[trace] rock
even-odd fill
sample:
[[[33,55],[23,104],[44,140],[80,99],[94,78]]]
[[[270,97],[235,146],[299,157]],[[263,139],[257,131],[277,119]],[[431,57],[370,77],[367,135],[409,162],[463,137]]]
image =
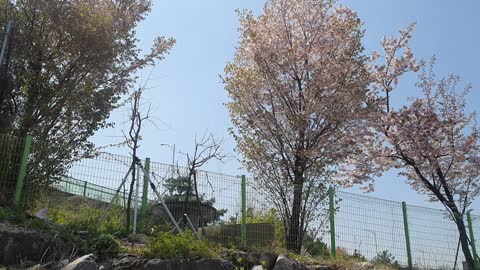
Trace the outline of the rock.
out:
[[[134,256],[128,254],[118,259],[114,260],[109,269],[116,270],[124,270],[137,269],[141,269],[145,263],[146,261]]]
[[[260,258],[260,262],[263,267],[268,270],[272,270],[274,268],[276,261],[278,257],[278,254],[269,252],[265,252],[261,254]]]
[[[48,209],[46,208],[42,208],[44,209],[39,210],[34,216],[46,222],[49,222],[48,215]]]
[[[97,270],[97,266],[94,260],[94,258],[93,254],[88,254],[77,259],[60,269],[63,270]]]
[[[69,260],[67,259],[63,259],[65,260],[62,260],[54,262],[50,262],[46,268],[50,270],[59,270],[61,269],[69,263]]]
[[[45,270],[45,267],[40,264],[36,264],[38,265],[35,265],[31,267],[30,267],[26,270]]]
[[[60,269],[65,266],[69,263],[69,260],[67,259],[63,259],[65,260],[62,260],[57,263],[57,267]]]
[[[148,261],[145,265],[143,269],[146,270],[193,270],[191,269],[200,270],[233,270],[235,269],[234,265],[230,262],[224,260],[218,259],[201,259],[196,261],[174,260],[166,260],[154,259]]]
[[[250,270],[264,270],[264,267],[261,265],[257,265],[255,266]]]
[[[334,270],[338,269],[337,267],[330,265],[317,265],[313,266],[309,266],[308,269],[311,270]]]
[[[258,253],[238,252],[234,252],[229,256],[235,266],[242,267],[245,269],[250,269],[255,266],[261,265],[265,270],[272,270],[276,262],[278,255],[270,252]]]
[[[234,265],[239,267],[243,267],[245,269],[249,269],[256,265],[261,265],[261,254],[259,253],[236,252],[235,252],[231,255],[231,261],[232,259]]]
[[[37,231],[12,225],[6,222],[0,222],[0,265],[8,266],[17,264],[24,260],[35,261],[40,261],[43,255],[45,258],[49,254],[44,254],[52,239],[49,235],[44,234]]]
[[[308,268],[304,265],[298,262],[283,255],[279,255],[277,259],[274,267],[273,270],[308,270]]]

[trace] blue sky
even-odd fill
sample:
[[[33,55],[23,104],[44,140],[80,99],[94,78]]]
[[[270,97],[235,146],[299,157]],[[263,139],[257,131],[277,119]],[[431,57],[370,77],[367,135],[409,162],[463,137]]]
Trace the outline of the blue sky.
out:
[[[205,169],[233,175],[245,173],[237,159],[239,155],[234,152],[235,142],[226,129],[231,126],[227,110],[223,104],[229,100],[218,75],[222,74],[226,62],[232,59],[238,40],[238,19],[234,10],[246,8],[260,14],[264,1],[204,0],[200,1],[184,0],[169,1],[153,0],[154,4],[151,14],[139,25],[137,33],[142,49],[148,49],[156,35],[162,35],[175,38],[177,43],[165,60],[159,63],[155,69],[144,71],[141,76],[144,82],[151,71],[145,101],[152,103],[152,114],[155,125],[151,124],[145,127],[140,152],[142,158],[149,157],[153,160],[167,163],[171,162],[172,150],[159,144],[175,144],[178,151],[185,153],[192,150],[195,136],[200,136],[206,132],[212,132],[219,138],[224,138],[223,150],[230,156],[224,163],[214,161],[207,165]],[[473,90],[469,98],[469,110],[477,109],[480,104],[480,79],[477,66],[480,61],[479,43],[480,39],[480,15],[480,1],[472,0],[457,1],[435,0],[416,1],[412,0],[393,1],[375,0],[364,1],[356,0],[347,0],[338,2],[357,11],[364,24],[365,33],[364,44],[367,52],[379,49],[379,43],[384,35],[396,34],[397,30],[413,22],[417,23],[412,42],[413,51],[418,58],[428,59],[433,55],[437,55],[437,70],[439,75],[454,73],[460,74],[464,82],[473,84]],[[439,205],[426,202],[425,198],[413,192],[395,172],[390,172],[376,182],[376,191],[368,195],[398,201],[404,200],[411,204],[435,207]],[[112,120],[119,123],[115,129],[103,130],[94,135],[93,141],[99,146],[121,141],[122,122],[127,117],[125,109],[120,109],[112,114]],[[393,96],[394,105],[398,106],[406,102],[407,97],[418,95],[418,90],[414,85],[417,75],[411,74],[403,78]],[[126,155],[129,150],[114,148],[107,151]],[[177,153],[178,162],[181,166],[186,160],[181,153]],[[480,202],[476,201],[474,208],[480,209]],[[356,187],[347,191],[360,192]]]

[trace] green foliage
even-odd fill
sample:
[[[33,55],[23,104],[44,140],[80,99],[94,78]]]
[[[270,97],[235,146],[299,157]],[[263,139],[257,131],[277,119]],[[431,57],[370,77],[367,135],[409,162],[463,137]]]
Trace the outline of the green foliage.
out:
[[[79,254],[88,254],[92,253],[101,260],[114,257],[121,251],[121,245],[119,241],[115,239],[115,237],[109,234],[94,232],[79,233],[79,232],[75,230],[74,226],[68,225],[66,226],[56,226],[55,230],[54,232],[59,235],[62,240],[70,247],[70,249],[75,251]]]
[[[15,223],[22,223],[26,220],[26,216],[23,213],[15,211],[9,208],[0,208],[0,220],[4,220],[11,221]]]
[[[125,211],[120,207],[116,206],[112,207],[105,219],[99,227],[98,225],[101,218],[104,213],[105,209],[100,207],[96,207],[84,204],[86,205],[64,206],[48,208],[49,214],[49,218],[56,224],[66,225],[74,230],[81,231],[85,231],[103,233],[114,235],[123,234],[125,229]]]
[[[23,227],[39,230],[43,231],[48,230],[51,226],[43,221],[37,218],[28,217],[25,213],[13,210],[14,209],[6,208],[0,208],[0,221],[5,220]]]
[[[374,262],[376,264],[388,266],[396,269],[400,269],[400,266],[397,260],[395,260],[395,258],[388,250],[384,250],[376,255],[373,259],[372,262]]]
[[[328,257],[329,255],[329,251],[326,244],[320,240],[307,233],[304,237],[303,242],[303,247],[309,255],[314,256]]]
[[[271,223],[275,225],[275,240],[274,247],[284,248],[286,247],[285,228],[283,223],[276,210],[272,208],[268,210],[261,210],[257,211],[252,208],[247,208],[247,224],[254,223]]]
[[[93,253],[101,260],[115,256],[120,250],[121,246],[114,236],[125,236],[125,212],[122,207],[116,206],[112,207],[102,224],[98,226],[100,220],[105,211],[106,205],[101,203],[91,201],[85,198],[75,197],[71,197],[56,200],[43,204],[48,206],[48,217],[53,225],[55,223],[56,229],[63,240],[73,246],[79,254],[84,254]]]
[[[169,232],[162,232],[150,237],[149,241],[145,249],[144,255],[151,258],[170,259],[186,259],[196,257],[211,258],[216,256],[215,252],[211,248],[207,242],[201,240],[197,240],[193,234],[187,231],[179,234],[173,234]]]
[[[109,234],[95,234],[91,237],[87,238],[86,243],[86,249],[84,253],[86,254],[90,252],[101,258],[106,258],[116,256],[120,250],[121,246],[119,242],[116,238]]]
[[[74,251],[78,254],[87,254],[92,253],[102,260],[117,255],[121,248],[120,243],[111,234],[99,232],[101,231],[107,231],[108,226],[99,230],[88,229],[95,227],[88,223],[90,219],[86,213],[95,213],[95,209],[91,208],[91,212],[84,206],[77,216],[72,214],[73,210],[69,211],[57,209],[52,209],[54,213],[52,222],[48,223],[41,219],[29,217],[22,212],[15,211],[8,208],[0,208],[0,221],[5,220],[22,227],[33,229],[60,238],[65,244],[65,246],[56,247],[62,250],[55,251],[69,257]],[[63,223],[56,223],[56,221],[63,221]]]
[[[364,255],[363,255],[356,249],[355,249],[352,255],[350,256],[355,259],[359,259],[361,261],[367,261],[367,260]]]
[[[77,250],[77,254],[84,254],[93,253],[100,259],[105,259],[117,255],[121,248],[121,244],[114,238],[117,237],[125,236],[125,212],[123,208],[119,206],[113,206],[100,226],[98,224],[106,209],[107,205],[83,197],[73,196],[73,197],[52,193],[49,196],[37,201],[37,209],[45,207],[48,209],[48,217],[52,226],[52,233],[57,234],[73,249]]]
[[[103,259],[115,256],[119,252],[121,245],[113,236],[123,233],[124,227],[124,211],[119,207],[114,207],[100,227],[97,226],[103,212],[105,210],[84,205],[81,205],[74,208],[70,207],[49,208],[49,216],[52,222],[60,226],[61,230],[61,237],[67,242],[75,246],[80,254],[94,253],[99,259]]]
[[[13,20],[15,26],[11,34],[15,38],[6,55],[15,56],[8,59],[8,88],[0,105],[0,129],[23,136],[27,134],[33,135],[34,141],[26,180],[31,186],[42,187],[49,186],[53,180],[52,176],[61,175],[70,164],[93,150],[94,146],[88,139],[99,129],[113,126],[108,119],[112,111],[120,105],[119,99],[133,86],[138,70],[154,64],[155,60],[162,59],[176,41],[162,37],[156,38],[150,52],[142,57],[135,34],[136,25],[145,18],[152,5],[150,0],[120,1],[105,1],[99,0],[85,1],[29,0],[27,1],[7,1],[13,4],[0,3],[0,25],[5,26],[7,21]],[[36,189],[28,198],[38,194]]]
[[[336,257],[335,259],[330,256],[322,257],[324,256],[314,257],[314,264],[332,265],[334,269],[357,269],[359,263],[366,261],[366,258],[359,253],[358,251],[354,251],[354,254],[349,253],[346,249],[341,247],[337,247],[336,252]]]

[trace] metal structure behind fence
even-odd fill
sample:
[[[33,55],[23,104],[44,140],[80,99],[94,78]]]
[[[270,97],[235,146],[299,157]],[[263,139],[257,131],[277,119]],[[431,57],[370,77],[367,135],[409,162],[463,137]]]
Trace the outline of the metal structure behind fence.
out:
[[[449,219],[446,211],[416,206],[340,191],[332,192],[330,198],[331,211],[329,211],[329,196],[325,196],[325,203],[318,209],[326,216],[325,220],[312,222],[311,226],[318,230],[317,238],[327,244],[332,256],[352,255],[369,260],[381,259],[387,257],[402,266],[426,269],[462,268],[463,255],[460,248],[457,258],[458,233],[454,222]],[[147,159],[141,161],[175,218],[184,229],[189,229],[183,214],[187,214],[199,236],[227,245],[258,247],[264,249],[283,247],[285,243],[282,223],[275,211],[275,205],[269,202],[266,191],[256,185],[253,179],[198,170],[190,177],[193,181],[188,187],[188,182],[190,171],[186,168],[151,161]],[[58,177],[52,187],[56,192],[57,196],[83,198],[105,205],[113,199],[116,205],[125,208],[130,189],[131,175],[119,194],[115,198],[115,193],[132,163],[131,157],[102,153],[93,158],[81,160],[73,164],[66,175]],[[138,196],[133,192],[131,210],[137,205],[139,230],[146,230],[162,224],[171,226],[151,188],[146,181],[142,171],[136,171],[136,178],[139,179]],[[2,169],[16,165],[18,170],[18,163],[6,162],[6,154],[2,154],[0,161],[2,168],[0,186],[3,195],[6,186],[16,185],[18,181],[18,172]],[[15,150],[15,161],[20,158],[25,140],[15,139],[7,145],[0,136],[0,144],[3,153]],[[473,237],[480,240],[480,216],[471,215]],[[66,199],[75,207],[78,201]]]

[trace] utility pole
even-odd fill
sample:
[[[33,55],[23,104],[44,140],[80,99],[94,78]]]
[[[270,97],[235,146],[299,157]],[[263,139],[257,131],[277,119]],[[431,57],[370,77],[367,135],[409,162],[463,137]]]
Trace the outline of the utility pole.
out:
[[[176,152],[175,148],[175,144],[173,144],[172,155],[172,178],[174,178],[174,174],[175,162],[175,152]]]
[[[174,171],[175,165],[175,152],[176,154],[175,144],[160,144],[160,146],[165,146],[169,147],[172,151],[172,163],[171,178],[173,179],[175,175]]]

